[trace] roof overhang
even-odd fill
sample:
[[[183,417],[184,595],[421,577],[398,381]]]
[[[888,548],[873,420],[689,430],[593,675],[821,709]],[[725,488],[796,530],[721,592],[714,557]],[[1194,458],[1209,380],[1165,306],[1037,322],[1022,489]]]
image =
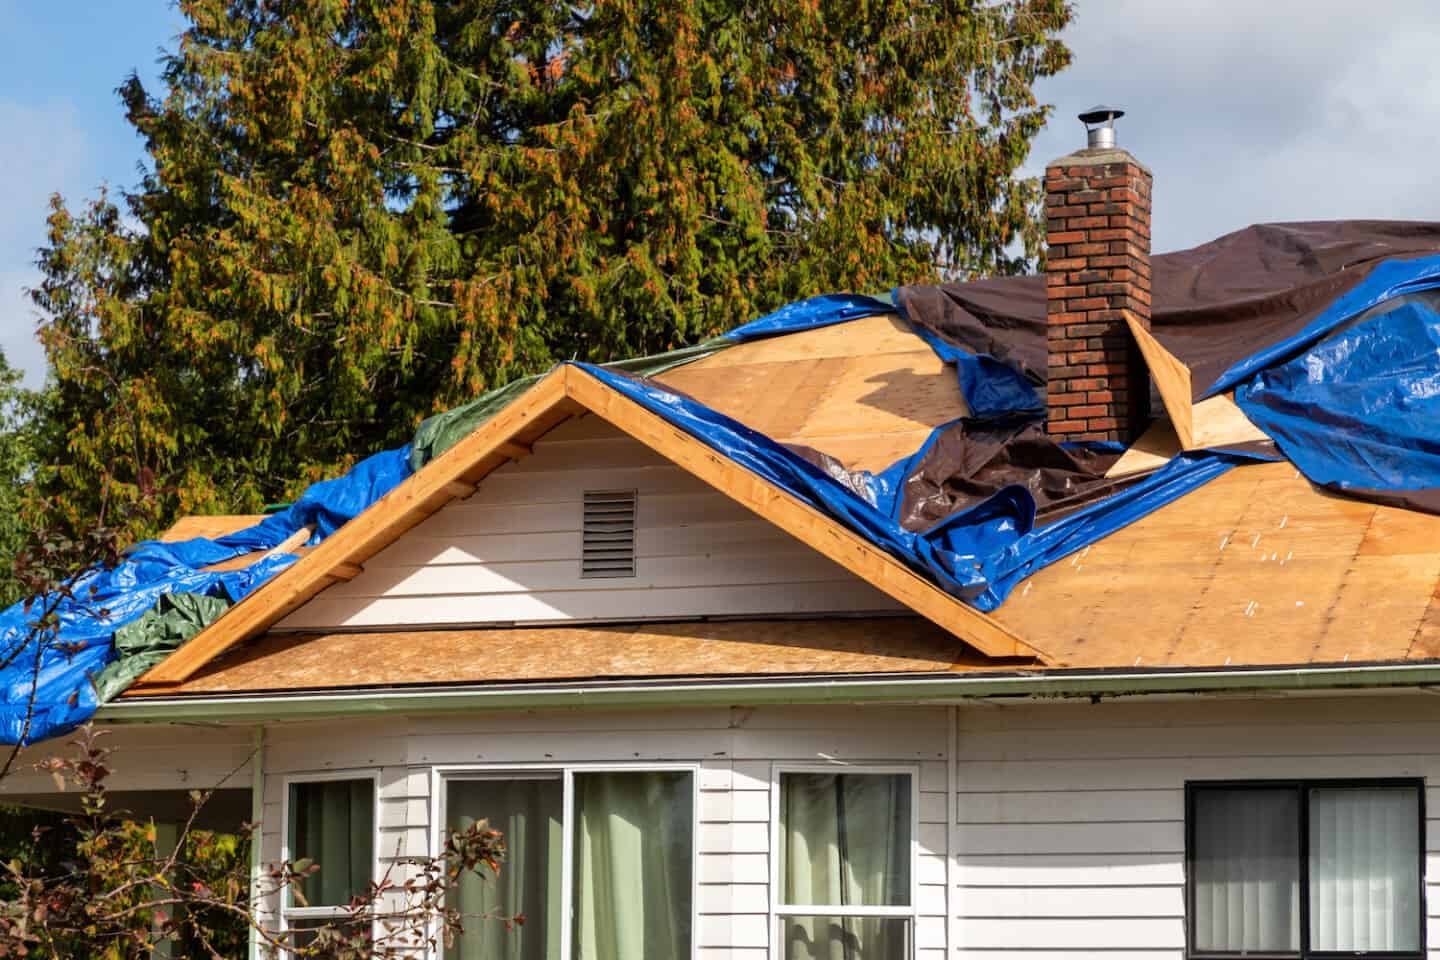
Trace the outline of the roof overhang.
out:
[[[102,707],[95,718],[103,722],[259,722],[380,715],[405,715],[529,709],[610,709],[872,703],[939,704],[998,698],[1046,699],[1219,694],[1309,694],[1440,686],[1440,661],[1420,663],[1301,667],[1128,671],[1024,671],[957,676],[953,674],[743,678],[698,681],[596,682],[293,692],[280,695],[257,694],[161,696],[116,701]]]
[[[768,482],[575,365],[559,366],[456,445],[451,447],[146,673],[125,696],[149,696],[172,691],[207,663],[249,639],[257,637],[332,584],[354,578],[372,556],[451,501],[472,495],[486,475],[511,461],[528,455],[534,442],[569,417],[593,413],[989,657],[1046,657],[1003,625],[947,593],[880,548],[773,483]]]

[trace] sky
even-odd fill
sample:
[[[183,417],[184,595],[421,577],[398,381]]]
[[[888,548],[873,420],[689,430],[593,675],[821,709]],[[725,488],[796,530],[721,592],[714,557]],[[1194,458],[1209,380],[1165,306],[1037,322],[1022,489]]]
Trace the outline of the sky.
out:
[[[1037,140],[1025,173],[1039,173],[1047,161],[1083,146],[1083,129],[1074,115],[1097,102],[1124,108],[1117,140],[1154,172],[1153,240],[1156,252],[1184,248],[1256,222],[1357,217],[1440,220],[1440,72],[1432,64],[1440,42],[1440,5],[1434,0],[1207,0],[1076,0],[1076,19],[1064,36],[1075,54],[1072,67],[1037,87],[1040,98],[1057,106],[1050,125]],[[3,149],[5,201],[0,207],[0,347],[34,387],[43,378],[43,355],[33,336],[37,317],[22,289],[38,282],[34,253],[45,241],[46,204],[55,191],[78,207],[104,182],[117,189],[135,184],[144,148],[125,122],[114,90],[132,70],[153,85],[159,48],[172,45],[184,22],[169,0],[0,0],[0,145]]]

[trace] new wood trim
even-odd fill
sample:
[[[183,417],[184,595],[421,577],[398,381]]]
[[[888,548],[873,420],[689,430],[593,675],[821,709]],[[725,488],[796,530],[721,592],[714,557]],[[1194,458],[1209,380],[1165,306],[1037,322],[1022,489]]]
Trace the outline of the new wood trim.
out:
[[[1147,327],[1128,311],[1124,311],[1125,320],[1143,355],[1180,442],[1181,449],[1188,450],[1194,447],[1192,384],[1190,369],[1160,344]]]
[[[484,477],[560,422],[584,411],[590,411],[990,657],[1046,657],[995,620],[943,592],[895,558],[782,489],[756,475],[574,366],[557,368],[481,426],[355,518],[141,677],[135,687],[156,694],[185,681],[205,664],[245,640],[261,634],[331,584],[347,578],[369,558]]]
[[[272,579],[140,678],[136,686],[157,687],[181,683],[205,664],[246,639],[258,635],[336,581],[346,579],[350,571],[451,500],[460,490],[457,483],[472,487],[488,473],[511,460],[508,450],[517,437],[532,439],[577,412],[565,393],[564,368],[552,372],[478,428],[341,528],[296,563]]]
[[[953,597],[910,570],[897,559],[774,484],[750,472],[636,402],[611,389],[582,370],[566,367],[567,392],[586,408],[744,506],[987,655],[994,657],[1047,657],[998,622]]]

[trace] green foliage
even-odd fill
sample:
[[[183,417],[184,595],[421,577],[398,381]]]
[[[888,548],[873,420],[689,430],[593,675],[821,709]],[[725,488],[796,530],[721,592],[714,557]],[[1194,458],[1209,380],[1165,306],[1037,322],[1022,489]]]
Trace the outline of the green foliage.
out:
[[[133,77],[121,89],[130,121],[146,140],[151,172],[133,193],[74,212],[56,199],[37,302],[50,318],[43,330],[56,390],[42,486],[73,520],[95,514],[101,489],[146,504],[153,526],[181,511],[254,510],[383,446],[404,442],[421,418],[563,358],[606,360],[690,344],[796,298],[836,290],[870,290],[947,275],[1019,271],[1039,252],[1038,186],[1014,177],[1046,115],[1031,86],[1069,61],[1057,35],[1070,16],[1065,0],[609,0],[584,6],[540,0],[477,4],[450,0],[183,0],[190,26],[165,64],[166,94],[155,97]]]
[[[283,893],[302,906],[304,880],[325,868],[311,859],[282,863],[251,873],[251,846],[258,824],[242,825],[240,834],[215,833],[195,826],[211,795],[207,790],[190,790],[192,814],[165,837],[152,821],[136,821],[114,807],[106,782],[112,773],[110,751],[99,744],[103,733],[87,725],[76,735],[74,757],[50,757],[36,765],[79,793],[81,812],[61,818],[38,814],[23,817],[37,827],[28,843],[11,834],[2,838],[21,855],[0,863],[0,958],[126,960],[153,960],[155,956],[237,958],[247,955],[252,936],[263,956],[284,956],[300,960],[401,960],[434,955],[472,925],[496,923],[510,929],[524,918],[497,913],[464,914],[450,904],[454,887],[469,875],[491,880],[499,873],[507,850],[502,836],[482,820],[448,834],[438,857],[409,859],[356,893],[334,918],[319,920],[301,935],[274,928],[275,907]]]
[[[0,352],[0,608],[6,607],[24,597],[24,587],[15,574],[15,560],[27,541],[28,518],[27,501],[34,470],[37,396],[23,387],[21,372],[11,367]]]

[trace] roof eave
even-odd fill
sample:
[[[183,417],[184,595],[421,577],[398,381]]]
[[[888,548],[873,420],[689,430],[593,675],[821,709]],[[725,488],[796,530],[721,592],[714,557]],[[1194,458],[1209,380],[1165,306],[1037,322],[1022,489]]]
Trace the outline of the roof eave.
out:
[[[1417,688],[1440,684],[1440,661],[1421,663],[1283,667],[1243,667],[1130,671],[1027,671],[960,676],[949,674],[761,678],[485,685],[396,689],[360,689],[282,693],[154,695],[115,701],[101,708],[95,719],[105,722],[255,722],[394,714],[418,714],[543,709],[593,709],[884,703],[950,703],[993,698],[1044,699],[1231,693],[1279,694],[1393,688]]]

